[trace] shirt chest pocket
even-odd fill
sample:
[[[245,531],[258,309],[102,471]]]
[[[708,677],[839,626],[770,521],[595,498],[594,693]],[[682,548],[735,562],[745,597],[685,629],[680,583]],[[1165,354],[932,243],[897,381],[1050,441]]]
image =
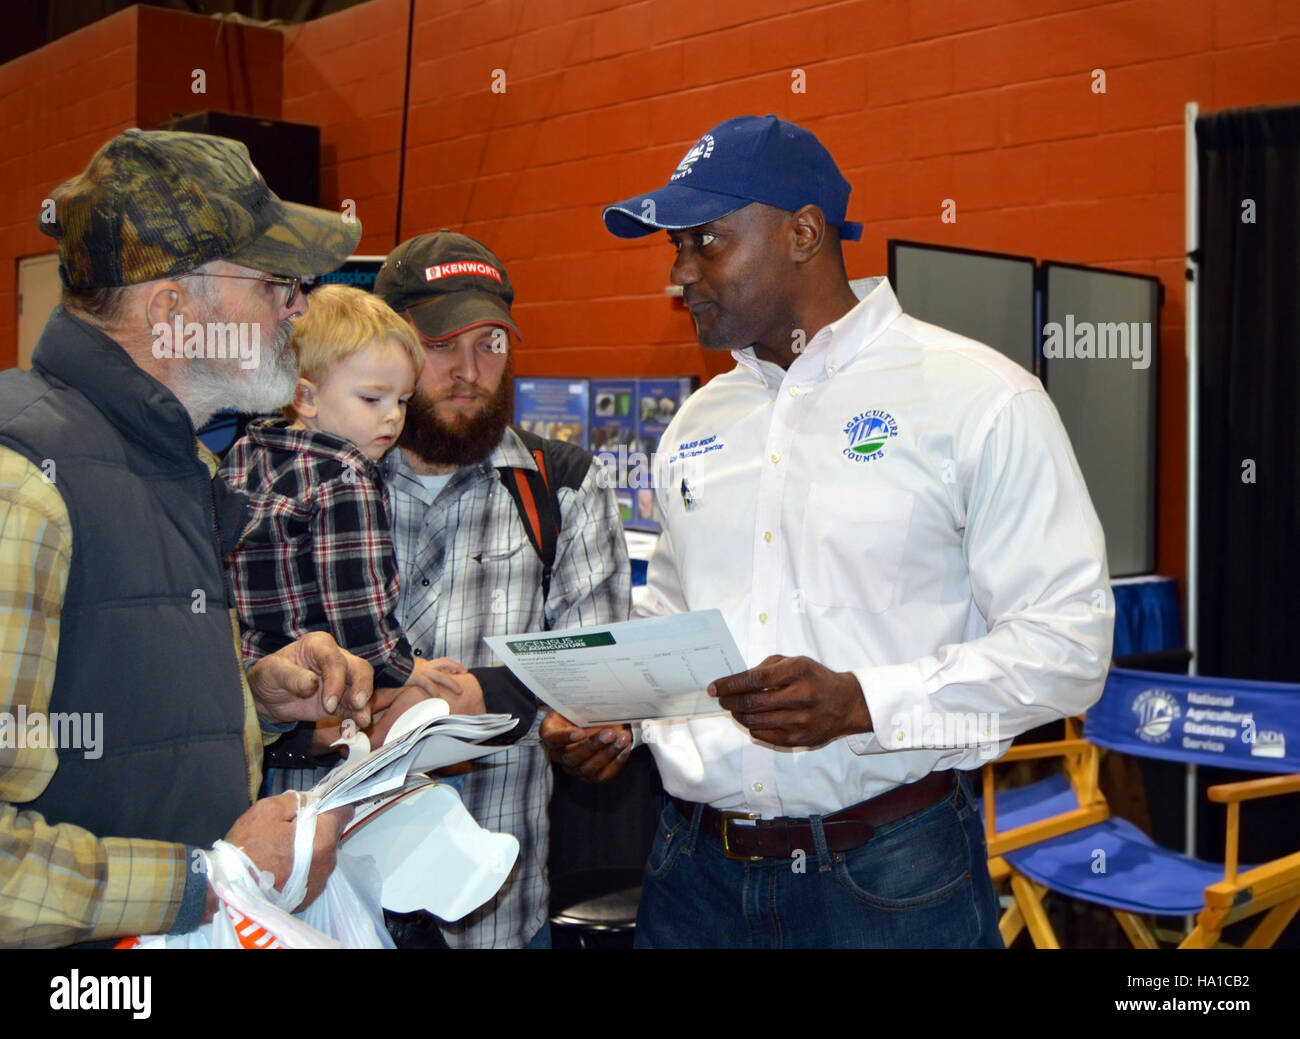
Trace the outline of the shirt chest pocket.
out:
[[[491,565],[508,562],[518,556],[528,544],[528,540],[524,540],[508,544],[496,543],[475,553],[473,557],[474,561],[484,565]]]
[[[867,489],[842,483],[814,482],[810,486],[798,559],[797,590],[804,602],[820,607],[849,608],[875,613],[889,609],[902,563],[914,502],[914,494],[888,489]]]

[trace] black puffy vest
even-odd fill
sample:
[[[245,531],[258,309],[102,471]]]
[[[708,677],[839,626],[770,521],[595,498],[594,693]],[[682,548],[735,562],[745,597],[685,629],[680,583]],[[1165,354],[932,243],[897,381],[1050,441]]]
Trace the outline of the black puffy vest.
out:
[[[57,770],[42,795],[20,807],[42,813],[48,823],[73,823],[101,836],[154,839],[206,847],[222,836],[249,804],[249,779],[243,744],[244,702],[224,580],[218,514],[237,537],[242,500],[226,493],[196,454],[194,426],[176,396],[136,366],[117,343],[58,307],[50,319],[33,353],[33,370],[0,373],[0,443],[48,470],[47,459],[72,523],[73,555],[61,616],[57,662],[50,712],[103,712],[102,757],[91,761],[78,749],[59,749]]]

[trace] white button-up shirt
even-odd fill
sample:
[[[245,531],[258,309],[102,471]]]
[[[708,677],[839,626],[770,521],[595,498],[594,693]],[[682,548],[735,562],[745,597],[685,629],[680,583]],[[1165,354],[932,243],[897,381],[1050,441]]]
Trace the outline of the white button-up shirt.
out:
[[[787,370],[755,358],[751,349],[732,352],[739,363],[688,399],[664,435],[654,466],[663,531],[650,565],[643,614],[719,608],[750,667],[772,654],[812,657],[834,671],[853,671],[862,688],[875,730],[810,749],[784,750],[756,741],[730,716],[642,724],[670,794],[767,817],[826,814],[944,768],[972,769],[1003,751],[1016,733],[1083,710],[1099,698],[1110,658],[1114,615],[1101,529],[1060,419],[1037,379],[987,346],[905,316],[883,278],[856,308],[815,335]]]

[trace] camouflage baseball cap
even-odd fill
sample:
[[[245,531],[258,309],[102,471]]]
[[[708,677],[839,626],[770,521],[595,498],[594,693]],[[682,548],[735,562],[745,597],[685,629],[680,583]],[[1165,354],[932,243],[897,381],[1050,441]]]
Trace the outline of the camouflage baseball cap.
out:
[[[55,222],[41,222],[40,230],[58,240],[61,279],[70,288],[97,288],[127,285],[177,276],[218,258],[272,274],[299,276],[323,274],[336,269],[356,247],[361,234],[361,223],[336,212],[282,201],[267,186],[243,143],[211,135],[130,129],[102,146],[84,171],[52,192]]]

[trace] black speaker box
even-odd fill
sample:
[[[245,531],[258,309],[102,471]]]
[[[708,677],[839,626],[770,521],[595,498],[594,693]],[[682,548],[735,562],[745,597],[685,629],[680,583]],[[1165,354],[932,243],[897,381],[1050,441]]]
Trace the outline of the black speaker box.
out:
[[[162,129],[222,136],[240,141],[248,147],[252,160],[271,189],[283,200],[314,206],[319,204],[320,131],[318,126],[217,111],[204,111],[188,115],[174,117],[163,124]]]

